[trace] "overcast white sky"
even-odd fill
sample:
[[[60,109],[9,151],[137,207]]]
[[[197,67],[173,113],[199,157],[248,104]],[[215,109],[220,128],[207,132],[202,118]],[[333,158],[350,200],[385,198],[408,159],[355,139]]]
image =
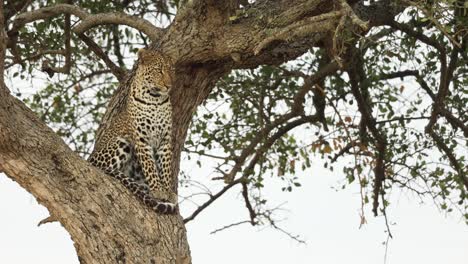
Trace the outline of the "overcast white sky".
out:
[[[279,232],[269,228],[254,228],[248,225],[239,226],[213,235],[209,232],[230,223],[245,219],[248,215],[235,191],[231,192],[216,203],[192,222],[187,224],[188,236],[194,264],[275,263],[319,264],[348,263],[371,264],[384,263],[385,248],[382,244],[386,239],[385,227],[382,217],[375,218],[368,212],[368,224],[359,230],[359,195],[356,186],[348,189],[337,191],[332,187],[340,186],[341,177],[317,166],[300,176],[303,186],[295,191],[287,194],[280,192],[280,184],[272,183],[266,193],[273,205],[286,201],[284,207],[290,209],[281,215],[288,217],[281,224],[285,229],[302,237],[308,244],[299,244]],[[391,226],[394,237],[389,243],[387,263],[464,264],[468,263],[468,229],[460,215],[452,214],[447,216],[437,210],[430,202],[421,206],[415,197],[393,193],[394,202],[389,209],[390,221],[395,224]],[[36,202],[33,196],[28,193],[4,175],[0,175],[0,264],[44,263],[51,264],[78,263],[76,255],[69,235],[59,223],[47,224],[37,227],[38,222],[48,216],[47,210]],[[189,164],[182,164],[196,175],[205,176],[203,171]],[[182,207],[182,213],[188,214]]]

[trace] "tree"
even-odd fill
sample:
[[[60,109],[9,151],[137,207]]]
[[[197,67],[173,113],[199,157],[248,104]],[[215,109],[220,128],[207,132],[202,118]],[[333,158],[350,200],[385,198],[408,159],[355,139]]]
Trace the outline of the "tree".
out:
[[[242,186],[242,196],[252,225],[269,224],[277,228],[267,197],[262,197],[260,190],[266,187],[268,174],[285,180],[284,192],[300,186],[300,180],[293,176],[296,170],[308,168],[314,157],[326,159],[325,166],[333,170],[339,160],[344,160],[343,173],[351,184],[356,178],[361,190],[363,223],[365,206],[369,202],[374,214],[384,213],[389,200],[386,194],[393,188],[404,188],[421,195],[429,195],[445,209],[459,208],[467,217],[466,128],[467,44],[467,1],[411,1],[299,0],[294,2],[273,0],[235,1],[194,0],[190,1],[79,1],[75,3],[51,0],[33,1],[5,1],[0,11],[2,49],[0,65],[6,79],[1,78],[0,97],[0,169],[31,193],[50,210],[51,216],[44,221],[60,221],[71,235],[82,263],[191,263],[184,225],[234,186]],[[176,78],[171,97],[174,109],[173,125],[175,178],[179,173],[179,163],[183,150],[189,158],[207,157],[217,161],[215,178],[224,182],[221,189],[209,195],[207,200],[188,217],[156,215],[140,204],[124,188],[82,159],[78,154],[88,155],[98,121],[112,122],[112,111],[103,116],[105,106],[111,110],[126,96],[128,79],[133,73],[127,68],[137,49],[143,46],[161,50],[175,61]],[[4,82],[16,78],[32,81],[44,76],[44,71],[50,77],[46,85],[28,96],[11,82],[9,90]],[[195,179],[183,173],[179,180],[182,188]],[[306,137],[293,133],[295,127],[303,127],[308,133]]]

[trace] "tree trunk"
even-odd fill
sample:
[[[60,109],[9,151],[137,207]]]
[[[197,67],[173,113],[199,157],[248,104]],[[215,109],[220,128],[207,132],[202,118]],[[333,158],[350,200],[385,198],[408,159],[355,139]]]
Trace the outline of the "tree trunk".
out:
[[[0,97],[0,171],[4,172],[37,198],[38,202],[47,207],[51,215],[51,219],[58,220],[71,235],[81,263],[190,263],[190,254],[184,225],[180,215],[158,215],[144,206],[124,187],[115,180],[96,169],[68,148],[62,140],[30,111],[23,103],[9,95],[3,90]]]

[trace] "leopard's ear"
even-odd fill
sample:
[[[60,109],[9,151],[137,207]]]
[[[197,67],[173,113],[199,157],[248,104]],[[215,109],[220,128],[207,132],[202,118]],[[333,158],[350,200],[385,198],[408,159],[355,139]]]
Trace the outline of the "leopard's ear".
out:
[[[138,49],[137,53],[139,58],[141,58],[142,55],[143,57],[143,55],[146,51],[147,50],[143,48],[139,48],[141,49]]]
[[[139,59],[143,61],[144,61],[146,56],[144,55],[148,55],[149,51],[143,48],[142,48],[138,50],[137,54]]]

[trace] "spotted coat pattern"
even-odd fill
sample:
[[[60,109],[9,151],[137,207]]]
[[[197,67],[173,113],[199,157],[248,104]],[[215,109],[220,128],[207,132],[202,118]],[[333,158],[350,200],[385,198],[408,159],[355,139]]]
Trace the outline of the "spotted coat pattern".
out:
[[[177,201],[172,172],[172,143],[171,139],[172,123],[172,107],[169,97],[172,81],[172,63],[159,52],[141,49],[139,53],[139,62],[134,75],[130,81],[130,92],[122,111],[118,113],[116,119],[101,134],[96,143],[93,151],[88,160],[94,165],[120,181],[147,205],[159,213],[175,213]]]

